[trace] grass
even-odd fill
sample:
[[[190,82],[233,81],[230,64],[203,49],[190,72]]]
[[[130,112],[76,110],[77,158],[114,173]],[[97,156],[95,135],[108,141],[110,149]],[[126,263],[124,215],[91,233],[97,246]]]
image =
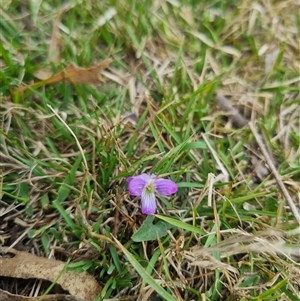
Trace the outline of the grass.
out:
[[[236,127],[232,124],[229,112],[217,103],[216,93],[225,95],[232,106],[238,109],[242,117],[254,122],[280,178],[299,211],[300,154],[299,149],[300,107],[299,68],[299,5],[294,1],[186,1],[78,1],[51,1],[5,2],[1,9],[1,58],[1,115],[0,148],[1,164],[0,241],[2,245],[69,262],[67,269],[90,272],[104,288],[95,300],[299,300],[300,279],[299,252],[299,225],[273,175],[266,167],[265,158],[257,144],[257,138],[248,126]],[[170,178],[180,186],[177,194],[169,198],[159,198],[158,214],[150,222],[157,227],[163,227],[164,236],[138,241],[133,235],[142,228],[146,218],[140,211],[140,200],[128,195],[125,178],[142,172],[151,173]],[[36,81],[35,74],[39,69],[58,72],[71,63],[85,68],[108,58],[114,59],[105,73],[106,81],[98,85],[69,84],[64,82],[48,85],[30,86],[23,94],[15,91]]]

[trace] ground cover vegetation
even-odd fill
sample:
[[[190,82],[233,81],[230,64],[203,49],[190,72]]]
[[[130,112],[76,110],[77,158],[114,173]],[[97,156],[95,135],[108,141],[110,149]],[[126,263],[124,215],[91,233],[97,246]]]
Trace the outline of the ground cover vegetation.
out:
[[[299,2],[270,0],[156,1],[73,0],[27,1],[2,0],[0,10],[1,51],[0,120],[0,261],[13,260],[24,253],[64,263],[62,272],[84,272],[96,281],[99,288],[92,300],[299,300],[300,283],[299,218],[300,192],[300,105],[300,69]],[[45,300],[47,295],[60,295],[61,300],[82,300],[65,287],[67,280],[52,279],[33,274],[20,277],[0,266],[0,296],[17,295]],[[161,186],[155,194],[157,207],[146,208],[143,215],[141,208],[141,189],[150,189],[151,196],[160,180],[154,176],[170,180],[178,186],[166,191]],[[128,186],[134,177],[146,173],[154,186],[128,191]]]

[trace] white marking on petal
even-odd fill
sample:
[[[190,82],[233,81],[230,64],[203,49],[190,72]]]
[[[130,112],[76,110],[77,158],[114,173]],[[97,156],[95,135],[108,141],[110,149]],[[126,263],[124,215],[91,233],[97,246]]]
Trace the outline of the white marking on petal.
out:
[[[150,192],[150,193],[144,189],[141,196],[142,208],[142,213],[147,214],[154,214],[156,210],[156,201],[154,192]]]

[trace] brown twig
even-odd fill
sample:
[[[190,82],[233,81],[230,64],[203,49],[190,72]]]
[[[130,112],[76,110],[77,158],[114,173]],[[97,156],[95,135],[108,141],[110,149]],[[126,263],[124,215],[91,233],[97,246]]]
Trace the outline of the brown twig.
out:
[[[293,201],[280,176],[276,169],[276,168],[264,144],[262,139],[258,133],[253,123],[249,122],[248,124],[264,156],[266,161],[276,180],[282,192],[285,197],[288,204],[291,210],[299,225],[300,225],[300,216],[298,210]]]
[[[245,126],[248,122],[239,112],[231,103],[222,93],[218,93],[216,97],[218,106],[223,110],[226,112],[228,112],[233,123],[236,127],[241,128]]]

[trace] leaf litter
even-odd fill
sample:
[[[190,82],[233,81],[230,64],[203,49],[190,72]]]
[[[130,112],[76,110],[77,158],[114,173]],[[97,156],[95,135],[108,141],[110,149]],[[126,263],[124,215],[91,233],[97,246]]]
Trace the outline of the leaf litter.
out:
[[[19,251],[15,249],[10,249],[7,253],[8,247],[2,247],[0,255],[0,277],[9,277],[15,279],[26,279],[47,280],[51,282],[60,285],[63,290],[68,292],[73,298],[69,297],[69,300],[77,300],[86,301],[93,300],[101,291],[101,287],[95,279],[91,275],[86,272],[79,273],[72,271],[66,271],[66,263],[58,260],[39,257],[24,251]],[[9,296],[9,293],[2,290],[2,295],[6,295]],[[36,299],[31,298],[31,300],[39,300],[38,296]]]
[[[79,67],[72,63],[70,64],[62,70],[52,76],[50,70],[40,70],[35,73],[35,76],[41,80],[41,81],[33,83],[27,86],[18,88],[14,93],[15,94],[23,93],[30,88],[38,87],[42,85],[50,85],[55,84],[61,82],[65,82],[73,84],[98,84],[104,82],[104,78],[100,76],[101,71],[108,67],[112,60],[113,59],[107,59],[98,63],[91,67],[87,68]]]

